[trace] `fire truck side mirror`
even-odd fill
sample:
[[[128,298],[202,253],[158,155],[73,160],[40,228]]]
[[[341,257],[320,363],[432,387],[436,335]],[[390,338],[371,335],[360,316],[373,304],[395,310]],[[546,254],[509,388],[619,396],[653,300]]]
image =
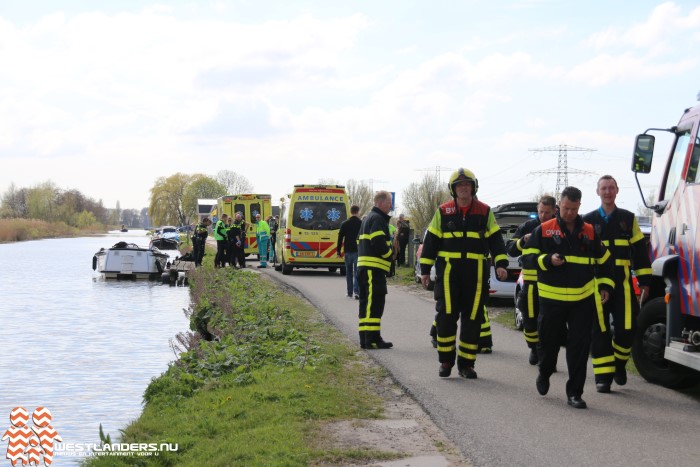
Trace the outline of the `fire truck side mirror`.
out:
[[[636,137],[635,149],[632,164],[632,171],[636,173],[642,173],[646,174],[650,173],[651,169],[654,148],[655,138],[653,135],[641,134]]]

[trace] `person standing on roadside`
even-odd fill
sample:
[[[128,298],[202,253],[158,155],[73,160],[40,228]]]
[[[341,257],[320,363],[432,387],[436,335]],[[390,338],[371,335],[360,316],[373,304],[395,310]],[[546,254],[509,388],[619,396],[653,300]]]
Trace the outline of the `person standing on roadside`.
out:
[[[615,179],[609,175],[604,175],[598,180],[596,191],[601,201],[601,207],[583,216],[584,221],[590,223],[612,255],[614,267],[615,292],[604,306],[603,325],[593,327],[592,358],[597,392],[609,393],[612,381],[621,386],[627,383],[626,364],[630,357],[636,326],[636,318],[640,311],[640,305],[634,293],[632,282],[632,269],[637,279],[642,297],[648,297],[651,280],[651,265],[645,238],[633,213],[616,206],[615,201],[619,190]],[[614,331],[610,327],[611,317],[614,324]]]
[[[346,269],[346,274],[347,298],[354,298],[359,300],[359,288],[357,276],[358,244],[358,236],[362,222],[359,217],[359,206],[353,204],[350,208],[351,217],[342,222],[339,230],[337,244],[337,257],[344,257]]]
[[[517,306],[522,314],[523,322],[523,333],[526,343],[530,350],[529,363],[535,366],[539,361],[539,339],[537,330],[539,311],[539,298],[537,292],[537,269],[522,268],[523,285],[517,297]],[[537,217],[529,220],[519,226],[511,239],[506,243],[507,254],[512,257],[520,257],[533,231],[542,223],[554,218],[556,211],[556,201],[554,197],[546,195],[541,197],[537,206]]]
[[[409,221],[405,218],[404,214],[400,214],[397,223],[397,236],[398,242],[397,265],[402,266],[407,265],[405,254],[409,238],[410,232],[410,226]]]
[[[387,289],[386,277],[390,270],[392,258],[392,251],[388,225],[390,218],[389,213],[392,208],[392,201],[391,194],[386,191],[380,191],[375,194],[374,201],[374,206],[362,221],[358,237],[358,259],[359,309],[359,328],[360,346],[364,349],[388,349],[394,347],[391,342],[384,341],[381,335],[381,319],[383,315]]]
[[[582,398],[591,343],[592,326],[599,325],[603,312],[603,306],[609,299],[614,287],[611,256],[591,224],[585,223],[578,213],[581,203],[581,191],[574,187],[566,187],[561,194],[559,205],[559,214],[554,218],[543,223],[533,231],[523,251],[523,267],[537,271],[537,283],[539,298],[538,332],[541,346],[541,357],[536,385],[539,394],[547,395],[550,385],[549,378],[555,369],[560,346],[566,335],[566,358],[569,376],[566,386],[567,404],[577,409],[584,409],[588,406]]]
[[[236,212],[231,230],[229,232],[229,237],[233,237],[235,240],[232,244],[232,255],[231,264],[240,268],[245,268],[245,233],[246,226],[243,220],[240,212]]]
[[[229,215],[225,214],[222,214],[214,229],[214,235],[217,245],[217,251],[214,262],[214,267],[217,268],[224,267],[226,262],[227,234],[226,229],[227,231],[226,221]]]
[[[277,216],[271,216],[267,220],[270,230],[269,255],[269,261],[275,261],[275,256],[276,236],[278,228],[279,223],[278,222]]]
[[[193,253],[195,266],[201,266],[205,251],[205,246],[208,235],[208,228],[212,223],[208,217],[205,217],[202,221],[195,226],[192,239],[193,243]]]
[[[255,215],[256,227],[256,238],[258,246],[258,254],[260,263],[257,268],[266,268],[269,251],[268,253],[270,234],[270,228],[267,222],[261,219],[261,215],[259,213]]]
[[[430,268],[435,265],[437,278],[435,283],[437,348],[440,365],[439,377],[449,377],[456,360],[459,375],[468,379],[478,378],[474,368],[482,324],[485,319],[485,305],[489,292],[489,253],[493,259],[496,274],[499,280],[506,280],[508,262],[500,229],[489,206],[476,199],[478,181],[472,171],[461,168],[451,174],[448,186],[453,199],[441,205],[435,213],[426,233],[420,260],[422,284],[427,287],[430,280]],[[458,342],[457,337],[458,322],[461,318],[461,326]]]

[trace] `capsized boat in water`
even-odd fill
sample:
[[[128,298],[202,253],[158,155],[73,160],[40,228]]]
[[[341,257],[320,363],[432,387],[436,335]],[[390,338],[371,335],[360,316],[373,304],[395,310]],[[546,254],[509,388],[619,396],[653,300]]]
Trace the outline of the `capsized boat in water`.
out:
[[[161,250],[178,250],[181,242],[179,233],[176,227],[172,226],[165,226],[156,230],[151,240],[150,245]]]
[[[169,256],[155,247],[144,247],[122,241],[117,243],[109,249],[101,248],[93,257],[92,268],[102,274],[109,279],[158,279],[166,269]]]

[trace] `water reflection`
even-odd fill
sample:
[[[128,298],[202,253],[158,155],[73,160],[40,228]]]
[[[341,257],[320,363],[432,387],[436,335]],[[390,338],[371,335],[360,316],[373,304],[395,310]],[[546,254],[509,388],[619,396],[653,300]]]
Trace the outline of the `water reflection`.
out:
[[[2,432],[9,427],[9,413],[14,406],[23,406],[31,413],[37,405],[49,408],[53,415],[53,424],[66,443],[97,443],[99,423],[116,439],[121,428],[140,414],[143,391],[151,379],[164,371],[174,356],[169,347],[169,339],[189,326],[181,310],[189,305],[189,290],[185,287],[174,287],[146,281],[106,281],[92,270],[92,255],[102,247],[109,247],[122,240],[146,246],[149,242],[144,230],[99,237],[46,240],[0,245],[0,263],[4,267],[0,279],[0,349],[4,358],[0,362],[0,414]],[[54,466],[74,463],[66,458],[54,457]]]

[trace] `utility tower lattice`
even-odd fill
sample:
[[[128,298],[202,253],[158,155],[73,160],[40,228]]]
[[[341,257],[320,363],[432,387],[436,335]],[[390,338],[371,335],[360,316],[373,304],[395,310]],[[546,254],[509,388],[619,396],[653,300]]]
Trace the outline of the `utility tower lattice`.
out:
[[[417,171],[428,172],[435,171],[435,174],[438,181],[438,184],[441,184],[441,172],[444,171],[449,171],[453,169],[437,166],[435,167],[420,169],[416,169]]]
[[[557,179],[555,191],[556,196],[558,196],[564,188],[568,186],[568,174],[571,173],[586,175],[593,175],[594,172],[587,171],[576,169],[569,170],[568,165],[568,151],[594,152],[597,149],[583,148],[563,144],[556,146],[552,146],[541,148],[527,149],[532,152],[541,152],[558,151],[558,165],[556,169],[551,169],[529,172],[532,174],[546,174],[557,173]]]

